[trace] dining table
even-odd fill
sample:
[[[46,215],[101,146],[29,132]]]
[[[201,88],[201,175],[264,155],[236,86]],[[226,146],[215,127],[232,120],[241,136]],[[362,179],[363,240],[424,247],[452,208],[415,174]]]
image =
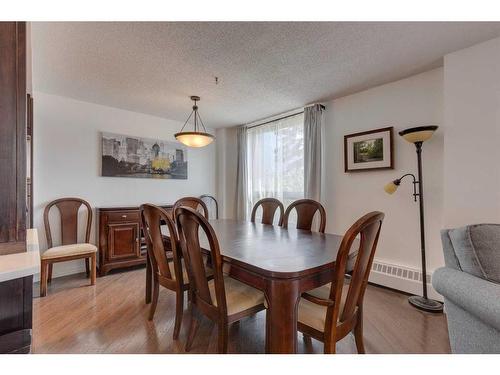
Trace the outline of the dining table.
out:
[[[209,221],[217,236],[224,264],[224,272],[238,280],[264,292],[267,303],[269,321],[266,336],[268,353],[297,353],[297,328],[298,306],[302,293],[332,282],[336,258],[343,238],[339,235],[313,232],[291,228],[285,229],[279,226],[227,219],[214,219]],[[356,240],[352,247],[354,251],[350,252],[348,268],[352,268],[359,244]],[[207,251],[209,247],[206,237],[200,229],[200,246]],[[151,288],[147,286],[146,300],[150,299]],[[152,272],[149,266],[147,272]],[[150,274],[146,280],[151,280]]]

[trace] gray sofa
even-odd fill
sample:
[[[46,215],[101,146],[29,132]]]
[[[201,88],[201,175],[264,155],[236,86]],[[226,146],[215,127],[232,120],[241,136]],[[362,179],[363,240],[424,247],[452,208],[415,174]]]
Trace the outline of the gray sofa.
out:
[[[480,224],[441,231],[446,266],[435,271],[433,275],[432,283],[437,292],[444,296],[451,347],[453,353],[500,353],[500,225],[494,224]]]

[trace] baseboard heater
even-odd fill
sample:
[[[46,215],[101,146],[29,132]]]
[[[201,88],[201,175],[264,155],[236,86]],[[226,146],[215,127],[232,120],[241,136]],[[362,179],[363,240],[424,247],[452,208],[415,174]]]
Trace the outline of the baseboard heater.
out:
[[[422,294],[422,272],[418,269],[408,267],[395,264],[388,263],[375,259],[372,266],[372,271],[370,274],[369,281],[373,283],[412,294]],[[432,287],[432,273],[427,273],[428,292],[430,298],[434,298],[442,301],[442,296],[437,293]]]

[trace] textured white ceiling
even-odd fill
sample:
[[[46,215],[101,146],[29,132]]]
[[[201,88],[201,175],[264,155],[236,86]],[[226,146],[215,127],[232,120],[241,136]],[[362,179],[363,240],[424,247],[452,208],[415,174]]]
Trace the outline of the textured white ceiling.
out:
[[[191,109],[190,95],[201,95],[200,113],[206,126],[219,127],[242,124],[290,110],[314,102],[335,98],[440,66],[445,54],[500,35],[500,23],[424,22],[409,23],[357,22],[287,22],[283,23],[241,22],[116,22],[96,23],[92,22],[44,23],[34,22],[32,26],[33,66],[33,81],[35,90],[71,97],[81,100],[184,121]],[[219,84],[215,85],[215,76],[219,77]]]

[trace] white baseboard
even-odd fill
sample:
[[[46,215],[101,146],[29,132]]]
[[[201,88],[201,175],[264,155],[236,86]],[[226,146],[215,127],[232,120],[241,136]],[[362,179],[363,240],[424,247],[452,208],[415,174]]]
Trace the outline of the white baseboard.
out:
[[[375,284],[385,286],[397,290],[417,295],[422,295],[422,282],[420,270],[389,263],[375,259],[373,263],[372,270],[370,274],[369,281]],[[432,273],[427,273],[427,288],[429,298],[435,299],[439,301],[443,301],[443,297],[434,290],[431,283],[432,277]]]

